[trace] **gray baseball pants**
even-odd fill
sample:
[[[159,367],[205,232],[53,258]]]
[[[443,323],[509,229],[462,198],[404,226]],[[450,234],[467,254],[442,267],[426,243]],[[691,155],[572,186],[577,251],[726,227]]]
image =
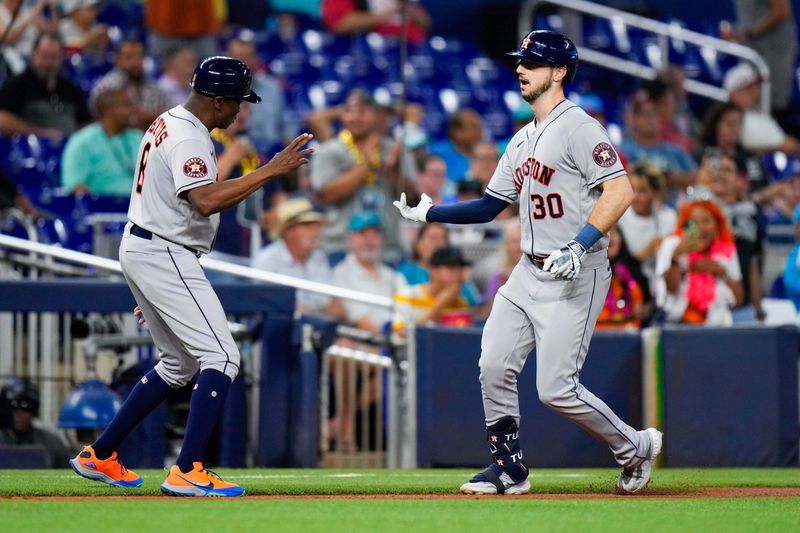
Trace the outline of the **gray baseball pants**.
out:
[[[239,372],[240,354],[228,327],[226,315],[218,298],[206,277],[197,257],[183,247],[154,235],[150,241],[130,234],[128,226],[121,242],[119,257],[124,275],[137,303],[141,308],[153,340],[159,352],[160,361],[155,368],[160,377],[172,387],[181,387],[187,384],[198,371],[213,369],[226,374],[233,380]]]
[[[579,375],[586,356],[593,331],[609,288],[611,274],[606,251],[585,255],[581,271],[572,281],[556,280],[524,255],[496,296],[483,332],[479,365],[485,415],[487,427],[505,416],[512,416],[520,423],[517,377],[532,350],[536,348],[536,383],[539,399],[547,407],[571,420],[599,440],[606,442],[621,466],[635,466],[643,460],[647,444],[641,441],[638,432],[618,418],[608,406],[579,383]]]

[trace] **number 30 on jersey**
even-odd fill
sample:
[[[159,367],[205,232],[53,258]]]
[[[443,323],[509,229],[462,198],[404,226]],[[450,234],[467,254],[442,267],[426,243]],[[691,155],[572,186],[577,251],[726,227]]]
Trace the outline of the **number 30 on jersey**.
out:
[[[561,196],[557,193],[551,193],[544,196],[537,194],[531,194],[530,198],[530,202],[532,217],[537,220],[543,219],[549,216],[551,218],[560,218],[564,215],[564,211]]]

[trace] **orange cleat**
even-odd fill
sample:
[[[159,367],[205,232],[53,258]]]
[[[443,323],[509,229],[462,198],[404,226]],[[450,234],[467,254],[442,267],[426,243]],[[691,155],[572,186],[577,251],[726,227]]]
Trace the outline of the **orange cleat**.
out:
[[[162,493],[171,496],[206,496],[231,497],[242,496],[245,491],[241,486],[224,481],[215,473],[206,469],[202,462],[194,462],[192,471],[184,474],[177,465],[172,466],[165,481],[161,486]]]
[[[129,488],[139,487],[143,482],[142,478],[132,471],[127,469],[118,459],[116,451],[108,458],[104,460],[97,458],[93,449],[91,446],[86,446],[77,456],[69,461],[70,465],[77,474],[81,476],[92,480],[99,481],[115,486]]]

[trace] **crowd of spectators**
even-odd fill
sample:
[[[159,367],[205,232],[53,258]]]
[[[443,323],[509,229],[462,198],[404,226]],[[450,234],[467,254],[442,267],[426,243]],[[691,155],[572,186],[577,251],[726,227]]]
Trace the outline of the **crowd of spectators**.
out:
[[[115,35],[98,17],[102,5],[95,0],[39,1],[1,0],[0,33],[5,34],[6,78],[0,90],[0,132],[7,136],[31,134],[63,143],[60,184],[75,195],[95,194],[124,197],[130,194],[140,135],[160,113],[183,102],[189,94],[192,71],[200,58],[222,52],[247,64],[254,72],[253,88],[265,99],[262,105],[243,104],[239,118],[227,129],[212,132],[221,180],[234,179],[258,167],[299,131],[313,131],[319,146],[309,165],[265,188],[248,206],[262,231],[262,250],[249,250],[251,227],[242,227],[238,211],[223,214],[216,249],[265,270],[390,297],[396,295],[397,313],[300,290],[297,311],[323,313],[376,333],[391,325],[400,332],[409,321],[461,325],[478,323],[488,315],[495,294],[521,256],[516,205],[502,212],[493,234],[496,252],[469,256],[469,239],[450,239],[450,228],[436,223],[415,227],[403,223],[391,203],[404,191],[413,203],[424,192],[440,205],[482,196],[509,139],[492,139],[480,112],[463,106],[448,115],[442,139],[424,128],[426,108],[414,101],[400,109],[362,88],[346,91],[340,103],[299,118],[288,103],[291,87],[268,67],[269,63],[248,31],[233,31],[216,0],[148,0],[145,5],[146,38]],[[763,155],[780,152],[791,169],[800,153],[800,142],[759,106],[763,81],[751,65],[741,64],[728,71],[722,84],[730,94],[729,101],[709,106],[704,116],[694,115],[683,86],[684,73],[673,66],[626,97],[619,149],[635,192],[633,203],[611,233],[612,285],[600,321],[601,327],[639,327],[654,321],[721,323],[763,319],[766,220],[797,220],[800,177],[769,174]],[[401,1],[323,0],[320,23],[333,34],[350,35],[373,31],[389,37],[398,36]],[[65,61],[76,56],[109,63],[87,88],[68,76]],[[15,206],[32,216],[38,216],[38,208],[4,177],[0,178],[0,207]],[[419,4],[411,3],[409,36],[412,46],[426,40],[431,19]],[[602,97],[582,91],[569,96],[604,125],[609,119]],[[523,104],[510,115],[515,130],[534,119],[529,107]],[[285,41],[296,28],[290,17],[281,16],[277,36]],[[789,106],[784,94],[771,84],[776,110]],[[784,276],[787,293],[793,289],[796,276]],[[795,274],[798,266],[790,261],[786,268]]]

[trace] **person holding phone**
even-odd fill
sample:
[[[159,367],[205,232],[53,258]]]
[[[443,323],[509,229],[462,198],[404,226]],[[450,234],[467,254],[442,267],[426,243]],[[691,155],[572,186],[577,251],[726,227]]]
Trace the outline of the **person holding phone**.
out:
[[[674,233],[662,241],[656,260],[657,280],[655,290],[657,304],[665,312],[667,321],[714,325],[732,325],[731,309],[742,303],[744,295],[741,271],[735,247],[733,234],[720,207],[712,199],[710,194],[703,190],[681,208]]]

